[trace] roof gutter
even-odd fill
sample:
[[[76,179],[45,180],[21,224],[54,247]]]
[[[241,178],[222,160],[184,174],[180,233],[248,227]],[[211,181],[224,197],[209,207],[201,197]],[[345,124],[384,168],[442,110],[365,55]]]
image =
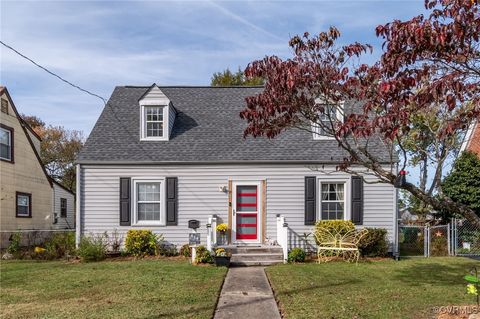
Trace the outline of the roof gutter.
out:
[[[246,165],[269,164],[308,164],[312,165],[327,164],[337,164],[342,161],[338,161],[296,160],[242,160],[220,161],[110,161],[88,160],[80,160],[75,163],[77,164],[86,165],[215,165],[219,164],[226,165],[230,165],[241,164]],[[379,164],[391,164],[390,162],[386,161]],[[392,163],[396,163],[395,161]]]

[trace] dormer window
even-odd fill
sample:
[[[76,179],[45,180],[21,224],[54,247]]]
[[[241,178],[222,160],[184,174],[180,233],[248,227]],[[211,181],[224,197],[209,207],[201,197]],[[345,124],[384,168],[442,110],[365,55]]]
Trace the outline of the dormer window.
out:
[[[340,104],[324,103],[317,102],[317,106],[323,108],[323,112],[319,112],[317,121],[312,123],[312,127],[313,135],[314,140],[319,140],[334,139],[334,136],[329,133],[329,128],[333,128],[336,122],[342,121],[343,117],[343,103]]]
[[[139,100],[140,112],[140,141],[169,141],[170,135],[175,119],[176,112],[171,102],[165,94],[154,84]]]
[[[163,130],[164,123],[163,118],[163,112],[164,106],[144,106],[145,126],[145,137],[147,138],[164,137]]]
[[[168,118],[168,106],[156,105],[141,105],[141,140],[168,140],[168,126],[166,127],[165,123],[165,119]]]

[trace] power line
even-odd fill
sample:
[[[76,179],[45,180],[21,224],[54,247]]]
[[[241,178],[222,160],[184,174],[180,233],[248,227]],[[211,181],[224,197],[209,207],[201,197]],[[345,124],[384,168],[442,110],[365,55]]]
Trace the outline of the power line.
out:
[[[102,100],[105,105],[107,104],[107,103],[106,99],[99,95],[91,92],[77,85],[76,85],[60,76],[37,63],[35,61],[21,53],[14,48],[0,40],[0,43],[4,46],[23,58],[27,60],[39,68],[45,71],[51,75],[59,79],[65,83],[81,91],[90,95],[98,98]]]

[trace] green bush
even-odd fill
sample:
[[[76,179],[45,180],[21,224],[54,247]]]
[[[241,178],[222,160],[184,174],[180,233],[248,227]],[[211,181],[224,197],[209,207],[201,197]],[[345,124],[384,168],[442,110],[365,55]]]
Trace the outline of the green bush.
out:
[[[300,262],[304,262],[306,257],[306,254],[304,250],[300,248],[294,248],[288,252],[288,262],[295,263]]]
[[[189,244],[184,244],[180,249],[180,255],[186,257],[191,257],[191,246],[190,248]]]
[[[387,236],[387,230],[382,228],[368,228],[367,227],[368,231],[364,237],[362,237],[359,243],[359,249],[362,256],[367,257],[385,257],[388,253],[388,248],[389,246]]]
[[[158,249],[158,254],[162,256],[168,256],[166,257],[177,256],[179,254],[176,246],[171,244],[168,244],[163,242],[159,244]]]
[[[69,255],[73,255],[75,251],[75,232],[66,232],[64,233],[55,233],[51,238],[47,240],[44,244],[46,250],[44,256],[48,259],[55,259],[64,258]]]
[[[150,230],[128,230],[125,242],[125,248],[128,253],[134,256],[139,257],[149,255],[157,255],[159,251],[159,247],[164,238],[160,235],[156,235]]]
[[[11,234],[9,241],[11,241],[10,242],[7,248],[7,252],[15,256],[16,255],[19,253],[20,253],[21,247],[21,242],[22,236],[21,232],[18,231],[18,232]]]
[[[213,257],[207,249],[203,246],[198,246],[196,249],[196,257],[195,259],[196,263],[212,263],[213,261]]]
[[[332,235],[337,234],[343,235],[350,231],[355,230],[355,225],[351,221],[343,220],[324,220],[316,222],[314,230],[315,240],[318,246],[318,237],[323,237],[325,233],[324,230],[326,230],[332,234]]]
[[[106,257],[107,245],[105,242],[104,237],[100,236],[94,237],[88,237],[86,236],[81,238],[79,245],[78,251],[78,255],[82,258],[82,261],[88,262],[104,260]]]

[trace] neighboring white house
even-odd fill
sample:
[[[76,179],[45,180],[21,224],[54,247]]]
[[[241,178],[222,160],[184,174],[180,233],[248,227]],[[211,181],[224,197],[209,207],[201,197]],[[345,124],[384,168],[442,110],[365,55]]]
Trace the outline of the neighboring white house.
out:
[[[317,138],[304,130],[290,129],[273,139],[242,137],[246,122],[240,119],[239,113],[245,106],[245,97],[261,93],[262,87],[152,87],[125,86],[116,88],[97,122],[77,160],[77,236],[117,231],[123,235],[130,229],[149,229],[162,234],[167,241],[176,245],[188,244],[189,236],[188,220],[199,220],[201,241],[206,243],[208,219],[215,214],[218,223],[227,223],[229,230],[228,240],[231,244],[254,245],[269,243],[277,238],[277,215],[284,216],[288,226],[291,245],[305,233],[311,232],[315,221],[323,219],[342,219],[351,220],[360,227],[381,227],[387,229],[391,242],[395,245],[397,197],[393,185],[363,182],[375,180],[369,175],[360,177],[337,171],[336,166],[347,156],[332,137]],[[390,157],[384,144],[372,142],[369,146],[388,166]],[[364,172],[364,168],[356,167],[359,173]]]

